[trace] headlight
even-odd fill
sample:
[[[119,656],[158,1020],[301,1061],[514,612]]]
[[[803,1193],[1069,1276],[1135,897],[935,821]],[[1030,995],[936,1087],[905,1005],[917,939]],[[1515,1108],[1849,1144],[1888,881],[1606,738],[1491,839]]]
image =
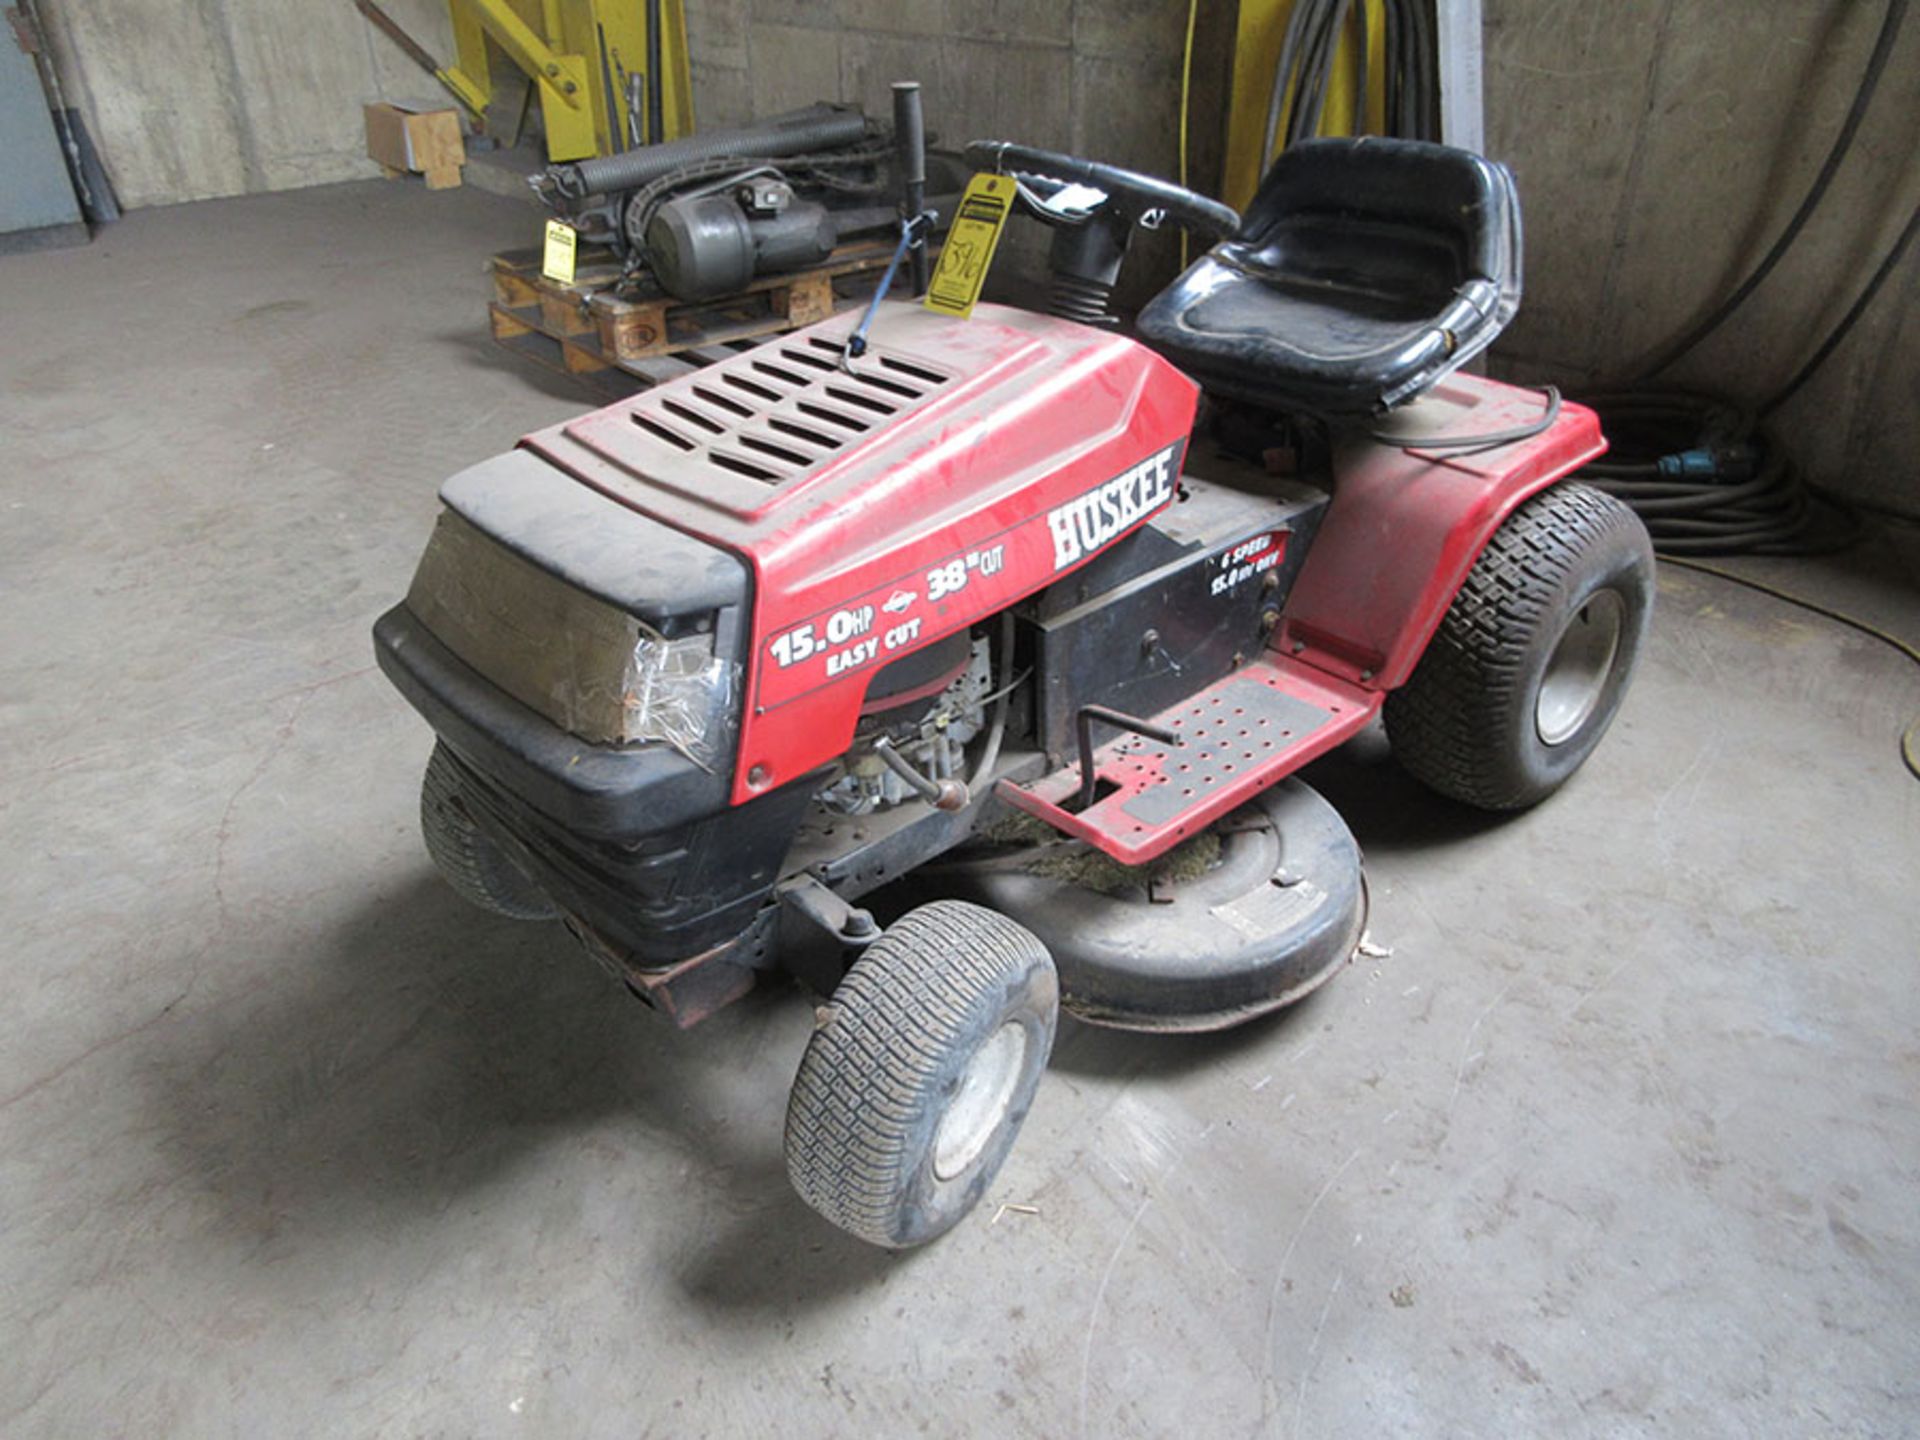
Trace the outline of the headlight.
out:
[[[624,739],[628,741],[659,741],[670,745],[710,772],[724,754],[732,709],[733,665],[715,655],[711,632],[668,639],[641,622],[628,662],[622,701]]]
[[[567,582],[509,550],[453,512],[443,512],[406,601],[410,610],[451,651],[484,677],[549,721],[592,745],[664,742],[710,772],[725,762],[731,735],[736,663],[715,651],[713,611],[661,621],[672,635]]]

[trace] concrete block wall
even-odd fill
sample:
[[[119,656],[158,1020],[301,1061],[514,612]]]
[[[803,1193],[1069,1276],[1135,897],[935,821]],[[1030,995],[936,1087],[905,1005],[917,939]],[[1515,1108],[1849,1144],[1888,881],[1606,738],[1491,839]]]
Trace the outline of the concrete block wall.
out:
[[[83,108],[122,204],[134,207],[370,177],[380,172],[364,155],[363,102],[439,99],[439,86],[369,25],[347,0],[67,0],[40,6],[70,100]],[[451,31],[444,0],[382,0],[389,13],[436,56],[451,56]]]
[[[1495,356],[1515,374],[1576,384],[1630,377],[1643,359],[1713,306],[1768,249],[1804,196],[1846,113],[1886,9],[1878,0],[1769,0],[1765,5],[1728,5],[1715,0],[1619,0],[1607,5],[1485,0],[1489,152],[1516,170],[1527,222],[1525,302]],[[1847,162],[1791,255],[1720,332],[1665,378],[1757,402],[1785,383],[1849,306],[1920,200],[1920,19],[1908,20]],[[1777,417],[1784,441],[1809,475],[1860,498],[1920,515],[1920,245],[1914,247],[1840,351]]]

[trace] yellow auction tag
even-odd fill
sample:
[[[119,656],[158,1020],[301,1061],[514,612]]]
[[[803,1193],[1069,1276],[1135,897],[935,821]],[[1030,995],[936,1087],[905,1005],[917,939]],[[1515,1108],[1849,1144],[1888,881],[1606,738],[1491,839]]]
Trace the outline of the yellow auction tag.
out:
[[[978,299],[1015,195],[1014,181],[1007,175],[975,174],[963,194],[923,303],[931,310],[961,318],[969,316]]]
[[[563,284],[571,284],[576,276],[577,232],[572,226],[553,218],[546,221],[543,254],[542,273],[547,278]]]

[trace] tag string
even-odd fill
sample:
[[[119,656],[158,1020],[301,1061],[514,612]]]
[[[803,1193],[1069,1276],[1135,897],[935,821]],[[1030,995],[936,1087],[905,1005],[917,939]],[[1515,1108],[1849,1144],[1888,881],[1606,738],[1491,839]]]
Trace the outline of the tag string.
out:
[[[851,361],[867,353],[868,345],[867,336],[879,309],[909,250],[924,239],[934,220],[934,212],[924,211],[917,215],[900,221],[900,237],[893,254],[859,323],[845,342],[841,359],[842,368],[849,374],[853,373]]]

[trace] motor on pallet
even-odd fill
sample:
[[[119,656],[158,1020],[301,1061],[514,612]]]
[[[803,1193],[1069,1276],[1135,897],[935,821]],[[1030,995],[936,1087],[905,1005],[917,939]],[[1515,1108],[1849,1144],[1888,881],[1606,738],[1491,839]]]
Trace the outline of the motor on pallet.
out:
[[[738,292],[759,275],[780,274],[819,264],[850,237],[897,229],[902,210],[893,202],[875,203],[899,188],[891,172],[900,166],[892,132],[854,107],[821,103],[739,127],[543,170],[531,183],[545,204],[589,239],[610,245],[625,261],[630,277],[649,271],[666,294],[695,303]],[[929,203],[943,219],[950,217],[966,174],[956,157],[936,156],[933,178],[942,194]]]
[[[890,142],[886,132],[855,107],[818,104],[753,123],[662,144],[640,146],[619,154],[546,168],[530,181],[543,203],[591,240],[608,244],[635,268],[646,265],[647,228],[662,206],[680,198],[719,197],[733,205],[734,186],[769,179],[813,195],[855,197],[866,204],[885,191],[884,165]],[[775,244],[768,254],[780,253],[785,247]]]
[[[699,300],[741,289],[758,273],[779,272],[818,263],[834,249],[837,232],[824,204],[797,199],[791,186],[782,178],[766,175],[731,184],[721,193],[693,193],[661,203],[653,212],[641,238],[653,272],[668,292],[683,300]]]
[[[645,215],[628,214],[629,238],[666,292],[684,301],[701,301],[741,290],[756,276],[805,268],[825,261],[844,239],[860,233],[898,228],[898,211],[891,205],[839,210],[797,195],[792,185],[776,171],[739,177],[662,202]]]

